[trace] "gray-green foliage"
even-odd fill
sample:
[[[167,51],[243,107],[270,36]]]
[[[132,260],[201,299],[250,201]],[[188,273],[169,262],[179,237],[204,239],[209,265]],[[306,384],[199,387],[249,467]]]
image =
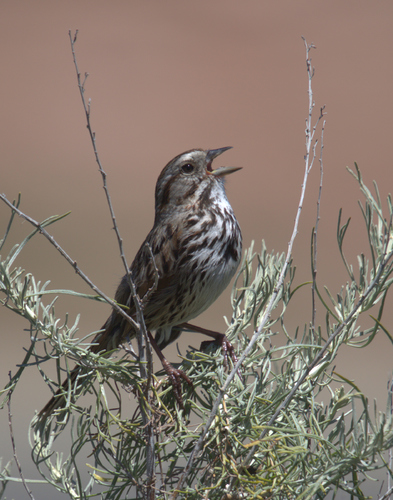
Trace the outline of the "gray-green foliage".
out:
[[[366,188],[356,165],[355,177],[365,198],[361,206],[370,246],[370,260],[360,254],[357,273],[344,257],[343,244],[349,221],[342,225],[340,213],[337,235],[338,244],[349,280],[336,295],[315,285],[315,291],[325,312],[325,322],[321,327],[310,323],[292,333],[285,325],[285,314],[293,295],[301,286],[294,286],[295,267],[290,263],[284,284],[276,300],[274,312],[224,397],[206,437],[202,450],[196,457],[178,498],[198,499],[271,498],[323,498],[344,491],[356,498],[364,498],[362,487],[368,473],[383,467],[391,473],[384,453],[393,446],[392,395],[389,390],[386,411],[382,412],[369,403],[356,384],[333,372],[336,355],[342,346],[366,347],[379,334],[391,336],[382,318],[387,293],[392,282],[392,205],[389,197],[385,216],[377,187],[375,196]],[[45,479],[73,499],[88,498],[96,494],[103,499],[145,498],[147,493],[146,460],[148,443],[141,408],[146,402],[145,386],[139,375],[138,360],[122,351],[120,357],[105,357],[89,353],[87,346],[91,336],[80,339],[75,337],[77,321],[71,326],[55,317],[54,301],[45,304],[48,284],[41,285],[21,269],[13,267],[16,256],[24,246],[26,240],[0,263],[2,304],[27,319],[31,329],[31,344],[21,368],[4,391],[5,399],[17,383],[23,384],[24,371],[38,367],[47,382],[56,388],[62,379],[61,365],[69,371],[75,361],[86,366],[84,388],[94,393],[95,403],[86,410],[83,398],[74,401],[72,390],[68,396],[69,405],[59,420],[48,421],[45,428],[31,427],[32,456]],[[176,486],[227,375],[220,348],[212,346],[203,351],[190,349],[182,359],[181,367],[194,383],[193,389],[184,384],[184,411],[175,404],[170,386],[155,376],[149,403],[155,440],[155,474],[151,479],[156,498],[169,498]],[[250,330],[256,330],[285,263],[285,255],[269,253],[263,243],[261,253],[256,253],[252,246],[246,253],[232,292],[233,317],[227,322],[227,335],[240,354],[248,343]],[[310,364],[327,344],[322,357],[271,425],[267,424]],[[56,451],[56,437],[71,426],[72,444],[66,457]],[[58,380],[49,380],[45,374],[46,361],[58,364]],[[135,396],[135,414],[127,417],[124,409],[131,404],[124,388],[130,388]],[[366,329],[361,326],[362,314],[372,311],[373,325]],[[91,479],[84,482],[80,457],[89,464]]]

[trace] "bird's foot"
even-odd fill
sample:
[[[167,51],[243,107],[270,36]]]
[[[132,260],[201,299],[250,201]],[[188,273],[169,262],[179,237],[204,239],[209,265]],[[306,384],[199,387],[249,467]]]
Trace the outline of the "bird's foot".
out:
[[[205,341],[201,343],[200,350],[204,350],[213,343],[217,345],[221,346],[222,351],[224,358],[224,365],[225,369],[228,369],[228,355],[235,366],[238,361],[237,357],[233,346],[226,336],[225,334],[218,334],[217,332],[216,338],[212,341]],[[240,367],[238,371],[240,377]]]
[[[217,345],[221,346],[224,358],[224,366],[226,370],[228,367],[228,355],[230,356],[232,361],[234,365],[239,361],[237,357],[233,346],[225,334],[211,330],[187,323],[183,323],[177,326],[185,330],[197,332],[208,336],[213,338],[213,341],[206,341],[202,342],[200,346],[200,350],[205,350],[213,342]],[[241,376],[240,367],[238,371],[240,378]]]
[[[180,408],[184,410],[183,398],[182,396],[181,383],[182,378],[185,381],[193,388],[193,384],[189,377],[180,369],[176,369],[165,359],[161,361],[164,369],[168,376],[173,388],[173,392],[176,400]]]

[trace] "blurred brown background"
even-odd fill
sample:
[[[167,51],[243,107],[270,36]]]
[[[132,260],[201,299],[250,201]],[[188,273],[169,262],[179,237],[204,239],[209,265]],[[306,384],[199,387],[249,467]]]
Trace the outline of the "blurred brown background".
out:
[[[12,200],[22,192],[22,210],[37,220],[72,210],[71,216],[51,227],[52,234],[99,288],[112,295],[123,272],[117,245],[85,123],[70,50],[68,30],[79,29],[77,54],[80,72],[89,72],[85,94],[92,99],[92,121],[127,255],[130,262],[153,223],[155,181],[162,167],[175,155],[190,148],[235,147],[218,159],[222,164],[243,166],[244,170],[227,180],[227,192],[242,228],[246,249],[254,239],[258,250],[263,237],[269,250],[285,251],[292,229],[303,176],[304,132],[307,109],[307,80],[303,36],[318,47],[311,53],[316,72],[313,84],[316,111],[326,104],[327,120],[324,144],[324,174],[319,241],[318,282],[329,286],[334,295],[347,280],[335,240],[338,210],[342,206],[344,218],[353,217],[346,243],[347,256],[357,268],[356,254],[368,249],[357,200],[361,198],[357,185],[345,169],[357,161],[369,186],[375,178],[385,199],[393,181],[392,154],[393,4],[389,1],[296,1],[226,0],[187,2],[176,0],[142,2],[89,0],[68,2],[3,0],[0,7],[1,95],[1,190]],[[368,350],[345,350],[338,359],[337,371],[351,379],[384,410],[387,395],[386,385],[392,371],[392,348],[382,333]],[[85,293],[89,290],[43,237],[37,236],[16,262],[43,282],[50,279],[52,288],[72,288]],[[33,369],[13,396],[14,426],[19,453],[27,478],[37,477],[25,445],[28,422],[49,397],[49,390]],[[0,383],[5,386],[10,369],[14,374],[29,342],[26,325],[10,312],[1,308]],[[297,268],[296,284],[310,280],[310,237],[315,218],[319,170],[317,163],[310,178],[294,255]],[[80,335],[99,328],[110,310],[105,306],[63,297],[56,306],[59,315],[81,313]],[[305,288],[287,314],[288,328],[302,327],[310,318],[310,290]],[[223,314],[230,315],[229,288],[213,308],[197,321],[202,326],[223,330]],[[0,414],[0,447],[3,463],[12,457],[5,409]],[[16,220],[6,251],[31,230],[27,223]],[[0,204],[1,233],[8,222],[9,208]],[[9,497],[27,498],[20,484],[10,487]],[[200,344],[188,335],[182,335],[181,346]],[[52,491],[32,488],[43,498],[56,498]],[[387,310],[385,325],[389,329],[393,314]],[[370,486],[370,494],[377,494],[380,484]],[[176,361],[176,350],[168,351],[169,358]]]

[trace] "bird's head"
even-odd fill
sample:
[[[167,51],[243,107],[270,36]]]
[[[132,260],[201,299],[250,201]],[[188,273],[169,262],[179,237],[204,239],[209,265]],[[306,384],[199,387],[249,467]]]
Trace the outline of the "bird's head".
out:
[[[157,181],[156,188],[156,216],[163,212],[171,211],[175,207],[182,205],[188,206],[196,202],[208,194],[214,194],[215,189],[224,190],[224,177],[242,168],[240,167],[219,167],[213,170],[212,165],[213,159],[232,147],[225,147],[220,149],[208,150],[195,149],[183,153],[177,156],[166,165],[162,171]]]

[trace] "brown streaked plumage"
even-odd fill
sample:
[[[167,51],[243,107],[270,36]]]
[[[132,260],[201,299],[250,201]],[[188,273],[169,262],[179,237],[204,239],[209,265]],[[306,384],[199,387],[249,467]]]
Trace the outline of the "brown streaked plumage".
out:
[[[144,304],[144,317],[147,331],[156,331],[155,340],[150,336],[152,345],[157,352],[173,384],[176,398],[181,406],[180,377],[190,382],[181,370],[175,370],[165,359],[160,350],[177,339],[184,327],[207,334],[222,344],[224,351],[233,349],[224,335],[187,324],[211,305],[228,285],[240,262],[242,246],[241,231],[225,193],[224,176],[240,169],[233,167],[221,167],[213,171],[211,162],[229,147],[215,150],[191,150],[177,156],[164,167],[157,181],[155,195],[155,218],[153,227],[140,248],[130,268],[137,292]],[[127,338],[133,337],[136,333],[125,319],[114,310],[102,328],[102,332],[95,338],[90,349],[94,353],[115,349]],[[64,395],[68,388],[68,379],[62,387],[40,412],[40,418],[47,418],[55,409],[64,407],[66,402]],[[130,289],[126,274],[120,284],[115,295],[115,302],[126,305],[130,302]],[[71,373],[70,382],[74,383],[82,368],[77,365]],[[132,301],[129,310],[133,314]],[[156,275],[155,266],[158,270],[158,281]]]

